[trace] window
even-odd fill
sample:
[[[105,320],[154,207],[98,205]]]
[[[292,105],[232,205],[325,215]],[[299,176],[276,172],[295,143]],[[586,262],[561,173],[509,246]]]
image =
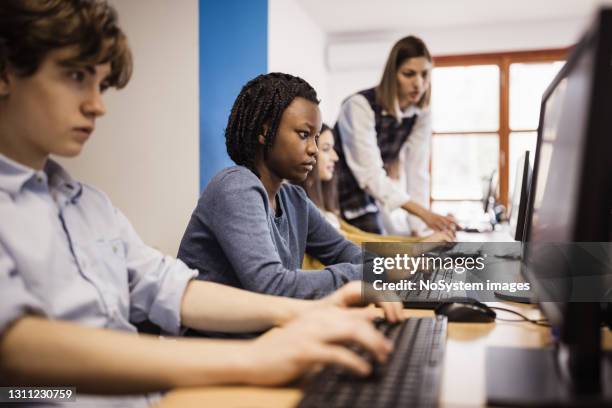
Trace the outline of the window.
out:
[[[541,97],[547,87],[561,67],[568,49],[508,53],[437,57],[434,62],[435,67],[432,75],[432,100],[433,132],[431,166],[431,198],[433,206],[452,210],[452,202],[472,201],[475,207],[480,204],[486,182],[495,169],[500,173],[499,201],[506,206],[510,197],[509,186],[513,185],[518,157],[526,150],[534,152],[537,134]]]
[[[563,65],[561,61],[542,63],[511,63],[510,68],[509,111],[509,149],[508,153],[509,179],[509,186],[514,186],[514,178],[516,174],[517,161],[522,153],[526,150],[530,150],[534,155],[536,145],[541,99],[546,88]],[[513,192],[508,191],[510,196]]]

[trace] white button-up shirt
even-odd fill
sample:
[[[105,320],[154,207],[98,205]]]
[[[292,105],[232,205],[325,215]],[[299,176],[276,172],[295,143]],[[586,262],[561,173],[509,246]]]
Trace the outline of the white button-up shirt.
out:
[[[418,117],[409,137],[402,147],[399,155],[400,165],[399,181],[391,179],[384,168],[375,130],[375,115],[366,98],[360,94],[354,94],[343,103],[338,120],[338,124],[342,138],[343,151],[348,165],[360,186],[377,200],[385,212],[391,212],[411,200],[429,209],[429,193],[430,185],[429,162],[432,130],[430,111],[413,106],[402,112],[396,102],[396,116],[401,120],[416,114]],[[413,230],[422,231],[427,227],[418,217],[410,216],[409,220]]]
[[[24,314],[33,313],[53,319],[70,321],[94,327],[136,332],[134,324],[149,319],[168,333],[178,334],[181,328],[180,305],[188,281],[198,274],[182,262],[165,256],[144,244],[123,214],[113,206],[108,197],[97,189],[73,180],[61,166],[49,159],[44,171],[35,171],[0,155],[0,336],[10,324]],[[108,398],[96,399],[95,406],[147,406],[145,397],[133,398]],[[81,406],[77,403],[65,403],[72,407]],[[77,395],[77,399],[83,403],[87,401]]]

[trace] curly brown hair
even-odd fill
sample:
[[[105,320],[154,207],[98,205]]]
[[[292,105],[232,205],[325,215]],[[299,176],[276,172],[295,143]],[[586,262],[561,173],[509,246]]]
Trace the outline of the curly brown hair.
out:
[[[0,75],[5,75],[9,66],[18,75],[26,77],[35,73],[46,56],[50,51],[61,48],[74,46],[77,51],[76,56],[65,63],[77,65],[93,65],[110,63],[111,72],[108,78],[109,85],[118,88],[124,87],[130,79],[133,65],[131,52],[125,35],[118,25],[118,18],[115,9],[104,0],[1,0],[0,5]]]

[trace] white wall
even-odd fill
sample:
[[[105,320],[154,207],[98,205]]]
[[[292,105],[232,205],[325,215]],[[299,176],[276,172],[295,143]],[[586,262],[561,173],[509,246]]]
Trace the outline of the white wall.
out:
[[[321,102],[320,107],[324,121],[336,120],[334,116],[329,115],[331,105],[328,87],[328,74],[325,62],[326,37],[325,33],[313,19],[302,9],[297,0],[268,0],[268,72],[283,72],[302,77],[314,87]]]
[[[455,27],[436,27],[404,32],[371,35],[365,34],[340,35],[330,36],[328,45],[329,77],[329,114],[335,122],[342,101],[349,95],[359,90],[374,86],[380,79],[386,58],[395,41],[406,35],[413,34],[423,38],[433,55],[449,55],[566,47],[576,42],[590,20],[582,18],[560,20],[504,24]]]
[[[122,26],[127,34],[134,56],[134,75],[126,88],[120,91],[109,90],[106,99],[107,115],[97,121],[97,128],[80,158],[61,161],[77,178],[94,185],[106,192],[117,207],[125,213],[146,243],[172,255],[176,255],[182,235],[198,197],[199,172],[198,153],[199,140],[198,99],[198,0],[169,1],[165,0],[114,0]]]

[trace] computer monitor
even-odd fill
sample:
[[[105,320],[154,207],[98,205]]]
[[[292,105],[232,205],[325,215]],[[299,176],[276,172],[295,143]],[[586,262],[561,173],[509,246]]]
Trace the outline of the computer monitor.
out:
[[[527,252],[527,272],[536,283],[539,277],[560,276],[563,271],[554,270],[558,265],[550,263],[550,269],[534,263],[529,253],[535,255],[535,249],[544,247],[549,243],[603,242],[610,240],[612,175],[609,156],[612,151],[612,122],[607,108],[612,105],[612,74],[609,63],[612,46],[612,9],[602,11],[594,25],[585,35],[569,57],[567,62],[543,95],[536,153],[532,181],[533,185],[532,194],[529,198],[529,216],[526,224]],[[565,324],[564,309],[574,302],[543,302],[542,307],[552,323]]]
[[[526,220],[526,214],[528,198],[530,188],[532,173],[530,162],[530,152],[525,150],[525,153],[519,158],[515,180],[509,217],[509,222],[510,232],[516,241],[521,242],[524,240],[524,228]]]
[[[588,253],[593,243],[601,243],[603,256],[608,256],[612,216],[612,169],[610,157],[612,150],[612,117],[609,110],[612,105],[612,9],[603,9],[571,53],[566,63],[543,95],[538,132],[538,144],[535,157],[526,228],[525,273],[540,302],[541,308],[553,328],[557,347],[548,350],[505,349],[495,348],[487,352],[487,388],[488,402],[495,405],[546,405],[563,404],[612,405],[612,378],[602,379],[602,373],[611,374],[610,358],[602,358],[601,339],[601,302],[593,300],[574,301],[572,297],[581,278],[595,282],[605,289],[610,274],[605,262],[598,262]],[[504,373],[494,374],[504,362],[508,364]],[[547,286],[543,281],[555,281],[556,285]]]

